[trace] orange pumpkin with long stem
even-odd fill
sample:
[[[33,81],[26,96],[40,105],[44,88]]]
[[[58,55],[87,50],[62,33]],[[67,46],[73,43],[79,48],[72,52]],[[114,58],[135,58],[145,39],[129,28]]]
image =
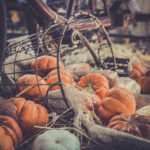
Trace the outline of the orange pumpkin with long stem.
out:
[[[80,87],[92,93],[95,93],[100,96],[101,100],[102,99],[104,98],[107,91],[108,89],[109,91],[109,82],[107,78],[99,73],[90,73],[86,75],[79,79],[81,80],[76,84]]]

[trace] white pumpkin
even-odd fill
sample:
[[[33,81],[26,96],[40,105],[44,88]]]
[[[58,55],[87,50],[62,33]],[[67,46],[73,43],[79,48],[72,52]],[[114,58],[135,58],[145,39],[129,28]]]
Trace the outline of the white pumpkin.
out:
[[[132,79],[128,77],[120,77],[116,85],[114,86],[121,87],[125,88],[130,91],[134,94],[140,94],[141,90],[141,89],[138,83]]]
[[[46,131],[42,134],[41,134],[38,136],[37,137],[33,142],[33,144],[31,150],[80,150],[80,143],[77,137],[68,131],[64,130],[48,130]]]

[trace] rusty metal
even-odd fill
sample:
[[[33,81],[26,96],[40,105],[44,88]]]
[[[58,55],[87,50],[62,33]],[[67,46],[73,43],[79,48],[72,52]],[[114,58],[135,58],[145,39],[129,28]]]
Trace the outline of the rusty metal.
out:
[[[38,12],[39,16],[43,16],[46,20],[50,21],[54,21],[56,23],[61,23],[66,21],[67,20],[63,17],[62,17],[56,13],[41,0],[27,0],[27,1],[32,8]]]
[[[79,0],[68,0],[67,12],[66,16],[67,20],[74,12],[75,14],[75,6],[77,5],[78,1]]]
[[[91,12],[92,12],[96,11],[96,4],[95,0],[89,0],[89,5]]]
[[[108,0],[103,0],[104,9],[107,16],[110,17],[111,16],[108,4]]]
[[[37,11],[36,12],[36,14],[37,12],[40,17],[44,17],[47,21],[53,21],[55,23],[61,23],[66,21],[67,20],[63,17],[59,15],[52,10],[44,3],[43,2],[42,0],[31,0],[33,1],[28,0],[29,5],[31,5],[32,9]],[[81,25],[82,23],[81,27],[79,27],[75,24],[77,23],[73,23],[69,25],[71,26],[69,27],[74,28],[75,25],[77,29],[78,30],[82,30],[89,29],[89,27],[94,29],[95,27],[93,22],[89,21],[89,23],[87,20],[85,25],[85,20],[83,20],[83,24],[81,19]],[[111,26],[111,23],[110,18],[106,17],[107,18],[103,17],[99,19],[102,23],[103,25],[109,27],[107,26]]]
[[[129,15],[131,22],[132,20],[135,21],[140,22],[142,21],[147,22],[145,21],[150,21],[150,14],[138,13],[140,12],[131,15],[131,14],[130,10],[126,11],[119,10],[120,4],[121,6],[122,2],[129,2],[125,0],[119,1],[121,0],[113,2],[111,7],[110,8],[107,0],[103,0],[104,6],[104,14],[101,14],[97,16],[101,22],[105,27],[109,27],[109,28],[113,27],[113,28],[124,25],[123,24],[124,18],[124,16]],[[41,0],[27,0],[27,3],[30,8],[31,6],[32,11],[42,19],[40,20],[43,20],[43,16],[49,23],[49,21],[53,21],[55,23],[61,23],[67,20],[63,17],[59,15],[55,12],[49,7]],[[19,9],[20,6],[15,2],[15,3],[11,3],[11,1],[5,0],[8,1],[8,9],[10,5],[13,8],[14,7],[16,7],[16,9]],[[70,10],[71,11],[73,12],[75,8],[75,2],[76,4],[78,0],[71,0],[69,1],[73,4]],[[94,11],[96,8],[95,4],[95,0],[90,0],[92,9]],[[94,25],[90,22],[87,22],[86,27],[83,27],[83,31],[87,26],[87,28],[90,26],[94,28],[92,25]],[[119,11],[119,14],[118,11],[117,13],[118,9]],[[79,29],[82,30],[82,28]],[[15,6],[13,5],[15,4]]]
[[[150,36],[140,36],[132,35],[118,34],[114,34],[110,33],[109,36],[119,38],[127,38],[135,40],[149,40],[150,38]]]
[[[139,13],[135,14],[135,20],[139,22],[145,22],[150,21],[150,14],[146,13]]]
[[[129,59],[119,58],[115,58],[116,62],[116,70],[121,70],[126,73],[129,71],[127,71],[128,67]],[[114,61],[112,57],[107,57],[106,59],[105,57],[104,64],[108,69],[112,68],[110,69],[115,70],[114,66],[113,62],[114,64]]]

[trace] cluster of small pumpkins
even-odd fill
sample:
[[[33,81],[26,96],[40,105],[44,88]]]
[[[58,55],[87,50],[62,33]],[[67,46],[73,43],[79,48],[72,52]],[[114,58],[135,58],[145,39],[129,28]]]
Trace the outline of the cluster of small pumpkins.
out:
[[[132,63],[132,67],[133,67],[132,71],[130,75],[131,78],[133,79],[140,85],[141,89],[141,93],[144,94],[150,94],[150,75],[148,70],[143,65],[135,63]]]
[[[108,80],[106,77],[99,73],[88,73],[88,74],[80,78],[80,80],[76,83],[77,87],[79,87],[91,93],[91,98],[93,102],[93,106],[95,107],[95,111],[99,114],[101,114],[97,116],[103,117],[106,119],[108,119],[113,116],[113,114],[119,113],[121,112],[129,115],[134,113],[135,111],[136,103],[135,105],[135,100],[132,94],[125,89],[120,88],[116,88],[110,89]],[[59,81],[58,75],[56,67],[57,67],[57,60],[56,58],[52,56],[48,56],[44,55],[39,57],[32,62],[31,66],[32,74],[26,74],[22,76],[18,79],[16,83],[19,90],[19,92],[21,92],[25,89],[24,95],[30,97],[33,101],[38,102],[42,100],[50,86]],[[75,82],[70,72],[66,71],[64,68],[63,64],[60,60],[59,62],[60,68],[60,75],[63,87],[67,86],[68,84],[72,84]],[[59,85],[55,85],[50,88],[50,90],[55,90],[59,89]],[[88,108],[91,109],[90,102],[87,101],[89,100],[85,100],[85,103]],[[72,67],[72,70],[77,70],[77,67]],[[31,88],[30,89],[26,91],[27,88]],[[126,95],[128,95],[127,99]],[[117,107],[117,109],[113,108]]]
[[[35,130],[34,126],[44,126],[48,124],[49,120],[47,109],[43,106],[39,104],[46,95],[48,91],[56,90],[60,88],[60,86],[55,84],[55,83],[59,82],[59,78],[57,70],[58,63],[60,67],[60,77],[62,82],[62,86],[65,87],[69,84],[75,84],[79,89],[81,88],[91,93],[91,97],[92,103],[87,100],[84,101],[85,105],[89,111],[95,111],[95,113],[98,117],[106,122],[107,127],[111,128],[128,133],[150,139],[149,132],[150,134],[150,119],[146,117],[135,114],[136,108],[136,102],[134,97],[131,92],[124,88],[116,87],[110,88],[108,79],[100,73],[89,73],[81,77],[79,81],[76,84],[70,72],[65,70],[63,64],[60,60],[57,62],[56,57],[45,55],[37,58],[32,62],[31,67],[31,74],[26,74],[18,78],[16,82],[18,92],[22,92],[24,97],[28,97],[29,101],[22,97],[16,98],[12,98],[7,101],[12,101],[12,104],[16,106],[16,118],[15,120],[6,113],[0,116],[0,147],[4,150],[12,150],[21,142],[22,138],[22,134],[32,134]],[[90,66],[87,64],[80,64],[76,65],[72,65],[69,67],[71,71],[84,70],[90,70]],[[132,71],[131,77],[136,79],[135,75],[137,71]],[[8,139],[10,142],[12,147],[6,148],[8,147],[7,143]],[[139,78],[145,74],[141,72],[141,76],[137,77]],[[3,138],[5,136],[7,141]],[[136,80],[138,83],[140,81]]]
[[[19,92],[25,91],[24,94],[24,95],[29,97],[31,99],[36,102],[40,102],[46,94],[49,89],[50,86],[59,81],[59,79],[57,71],[57,61],[56,57],[45,55],[43,56],[41,56],[34,60],[31,65],[31,74],[26,74],[22,76],[17,80],[16,84],[18,88]],[[63,82],[63,87],[64,87],[68,84],[72,84],[74,81],[70,73],[64,70],[64,66],[62,62],[61,61],[59,62],[60,68],[61,81]],[[54,90],[59,89],[59,85],[55,85],[50,88],[50,90]]]
[[[19,98],[11,98],[5,101],[1,102],[1,106],[0,107],[4,107],[5,108],[3,112],[1,112],[0,119],[0,149],[5,150],[14,150],[22,141],[23,134],[24,135],[28,135],[33,133],[37,129],[33,127],[36,126],[45,126],[48,124],[49,120],[47,109],[45,107],[30,100],[25,100],[27,99],[21,97]]]

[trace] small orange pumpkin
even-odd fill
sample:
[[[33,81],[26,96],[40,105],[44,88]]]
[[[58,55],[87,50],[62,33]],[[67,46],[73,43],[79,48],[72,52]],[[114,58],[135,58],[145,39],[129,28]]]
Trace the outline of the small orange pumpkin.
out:
[[[111,120],[109,122],[108,127],[119,131],[135,135],[136,136],[142,137],[150,140],[150,118],[145,116],[139,115],[133,114],[135,115],[131,115],[119,114],[121,115],[117,115],[111,118]]]
[[[100,107],[98,108],[98,112],[99,116],[106,120],[108,120],[113,116],[117,114],[121,113],[125,114],[130,115],[134,113],[135,113],[136,106],[136,102],[134,96],[131,92],[124,88],[119,87],[115,87],[111,89],[106,93],[106,96],[101,103]]]
[[[41,56],[34,60],[31,65],[31,69],[33,70],[33,73],[37,73],[36,72],[40,75],[45,75],[49,72],[56,69],[58,67],[57,64],[57,58],[52,56],[44,55],[45,56]],[[65,68],[64,67],[62,61],[61,63],[61,60],[59,64],[61,69]]]
[[[1,127],[0,128],[0,149],[3,150],[15,150],[14,147],[13,142],[10,136],[6,134],[5,130]]]
[[[60,69],[60,76],[63,76],[61,75],[66,76],[70,79],[71,83],[75,82],[74,81],[74,80],[70,72],[66,71],[67,70]],[[58,75],[58,71],[56,70],[52,70],[54,71],[49,72],[47,76],[48,77],[50,77]]]
[[[104,98],[107,91],[108,89],[109,91],[109,82],[106,77],[105,77],[99,73],[90,73],[86,75],[79,79],[81,80],[76,84],[80,87],[83,88],[88,91],[92,93],[95,93],[100,96],[101,100],[102,99]]]
[[[150,77],[145,77],[147,76],[143,77],[140,77],[136,79],[137,83],[140,85],[141,89],[141,93],[144,94],[150,94]]]
[[[65,87],[69,84],[71,84],[75,81],[74,80],[69,72],[68,72],[64,70],[60,70],[60,77],[62,82],[62,86]],[[47,75],[48,78],[46,80],[47,84],[50,84],[51,85],[59,81],[57,70],[55,70],[51,72]],[[50,90],[56,90],[60,88],[60,86],[58,85],[53,86]]]
[[[131,78],[134,79],[138,78],[142,76],[145,76],[147,71],[147,69],[142,65],[134,63],[132,63],[132,67],[133,67],[132,71],[130,75]]]
[[[20,144],[22,140],[22,133],[20,128],[16,121],[12,118],[8,116],[2,115],[0,115],[0,129],[5,131],[5,135],[3,136],[9,136],[11,139],[11,140],[7,137],[5,137],[9,139],[8,140],[10,143],[11,141],[12,140],[12,142],[15,148],[18,144]],[[0,138],[0,146],[1,144],[3,145],[4,143],[1,143],[1,139],[3,141],[5,141]],[[1,131],[0,133],[0,137],[1,137]]]
[[[96,113],[102,101],[100,97],[96,94],[92,94],[90,95],[91,103],[90,101],[86,99],[85,101],[84,99],[85,106],[88,108],[86,109],[92,110],[93,108]]]
[[[79,64],[75,64],[67,65],[66,67],[68,70],[73,72],[76,71],[89,71],[91,68],[89,64],[87,63],[77,63]]]
[[[18,119],[20,123],[22,129],[24,133],[29,133],[35,130],[34,127],[35,125],[40,126],[44,126],[49,122],[48,113],[45,107],[39,104],[35,104],[33,101],[28,100],[28,102],[25,98],[21,98],[22,97],[15,99],[16,98],[12,98],[12,99],[14,103],[17,108],[17,113]]]
[[[24,90],[30,86],[34,86],[32,87],[24,93],[24,94],[28,96],[33,100],[36,102],[40,101],[43,99],[41,98],[45,96],[49,86],[47,85],[46,81],[39,76],[34,75],[30,74],[25,74],[27,75],[24,75],[19,78],[18,79],[16,83],[20,92]],[[37,85],[34,85],[35,84]]]

